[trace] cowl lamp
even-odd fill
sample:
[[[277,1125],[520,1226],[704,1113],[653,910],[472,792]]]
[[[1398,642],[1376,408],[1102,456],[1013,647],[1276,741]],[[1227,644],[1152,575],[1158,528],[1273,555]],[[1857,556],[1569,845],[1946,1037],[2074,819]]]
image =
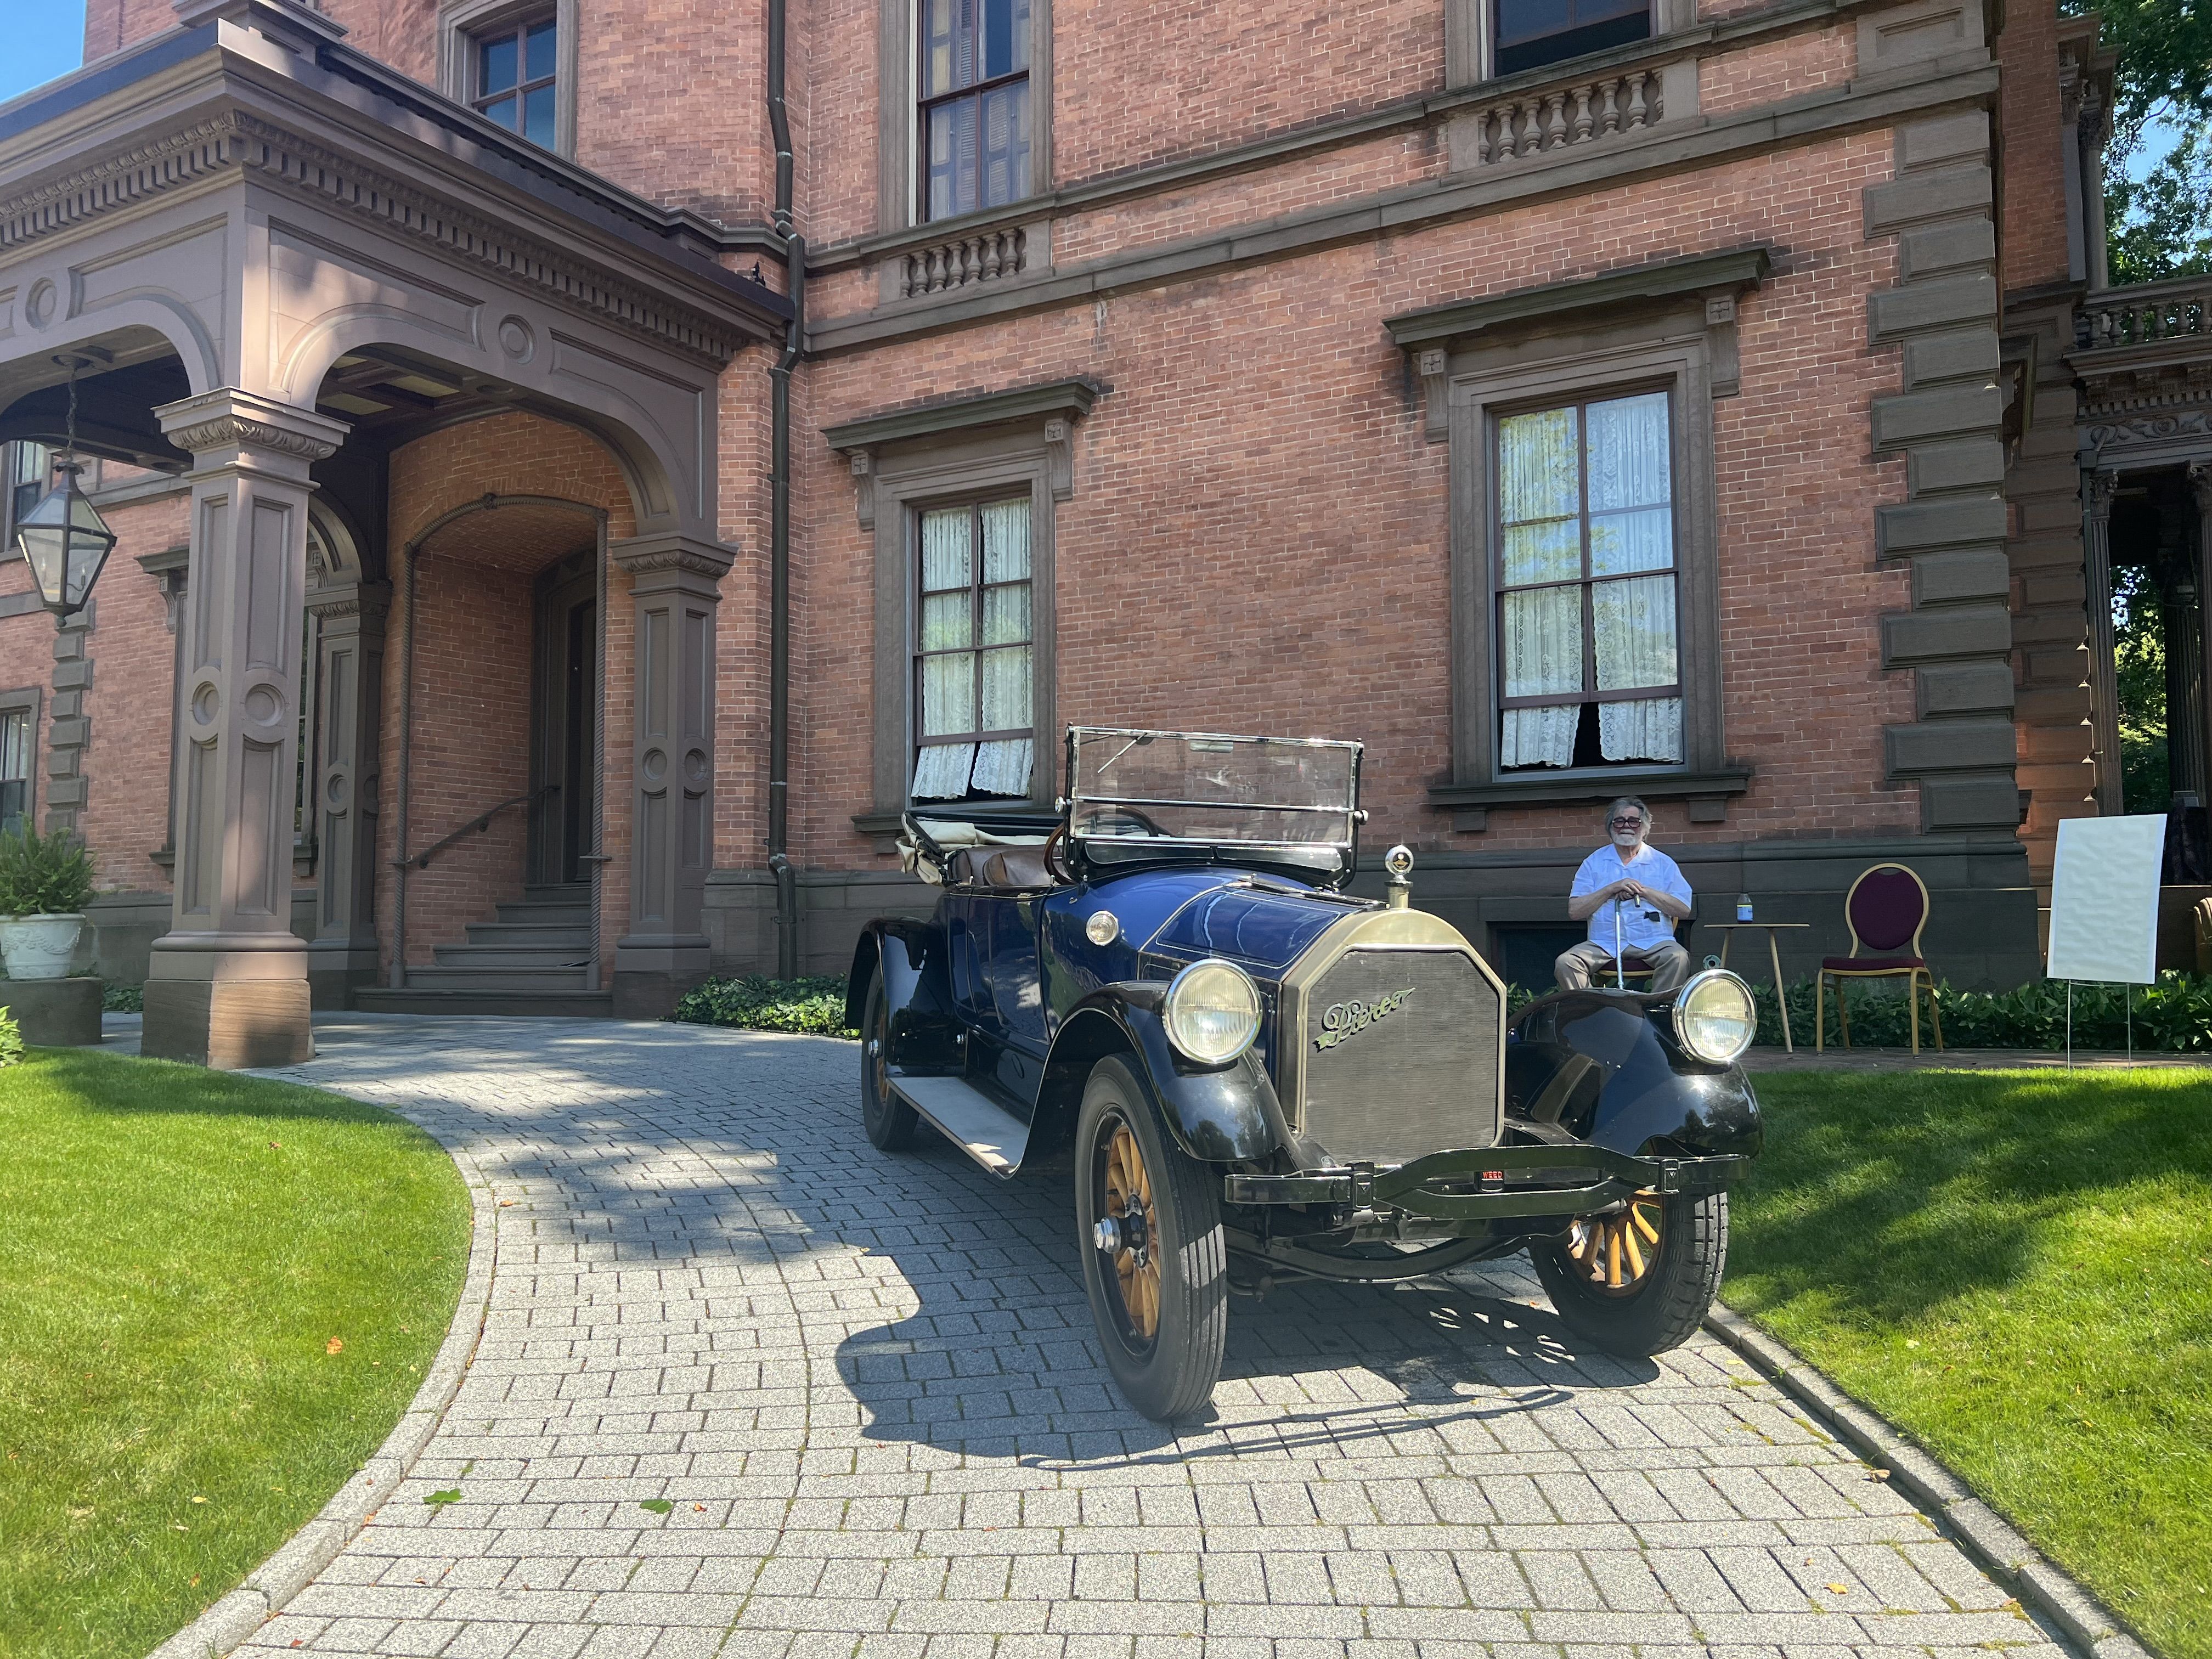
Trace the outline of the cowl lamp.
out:
[[[81,466],[76,458],[75,431],[76,404],[75,374],[79,363],[72,361],[70,383],[67,458],[58,465],[59,481],[18,521],[15,542],[29,568],[44,607],[56,616],[58,628],[84,607],[116,538],[80,487]]]

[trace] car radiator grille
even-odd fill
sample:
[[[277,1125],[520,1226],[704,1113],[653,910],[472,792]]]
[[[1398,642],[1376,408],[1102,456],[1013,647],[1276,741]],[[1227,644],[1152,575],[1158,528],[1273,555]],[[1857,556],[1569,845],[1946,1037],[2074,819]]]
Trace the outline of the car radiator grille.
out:
[[[1369,948],[1350,951],[1328,969],[1306,995],[1303,1037],[1303,1131],[1338,1160],[1395,1165],[1438,1150],[1491,1146],[1500,1136],[1499,1063],[1503,1013],[1501,994],[1466,956],[1455,951]]]

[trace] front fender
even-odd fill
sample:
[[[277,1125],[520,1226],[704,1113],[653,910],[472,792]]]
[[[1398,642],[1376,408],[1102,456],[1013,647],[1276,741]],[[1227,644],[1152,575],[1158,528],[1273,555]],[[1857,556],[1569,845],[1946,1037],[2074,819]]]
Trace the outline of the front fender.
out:
[[[895,918],[871,921],[858,941],[848,976],[846,1018],[848,1028],[860,1028],[868,981],[880,969],[890,1017],[890,1063],[902,1068],[957,1068],[961,1063],[960,1031],[951,983],[947,945],[943,928],[933,921]]]
[[[1250,1050],[1224,1066],[1205,1067],[1187,1060],[1175,1049],[1165,1031],[1163,1010],[1167,986],[1155,981],[1121,981],[1102,987],[1078,1002],[1060,1025],[1046,1062],[1046,1080],[1032,1136],[1045,1133],[1056,1141],[1072,1131],[1085,1080],[1097,1059],[1108,1053],[1127,1052],[1140,1067],[1177,1144],[1197,1160],[1217,1164],[1268,1160],[1291,1139],[1271,1079],[1255,1052]]]
[[[1530,1005],[1514,1022],[1507,1042],[1507,1119],[1563,1127],[1580,1140],[1637,1157],[1664,1148],[1691,1155],[1756,1155],[1764,1138],[1758,1103],[1748,1079],[1739,1066],[1713,1066],[1682,1052],[1662,1031],[1672,995],[1592,991],[1561,992]]]

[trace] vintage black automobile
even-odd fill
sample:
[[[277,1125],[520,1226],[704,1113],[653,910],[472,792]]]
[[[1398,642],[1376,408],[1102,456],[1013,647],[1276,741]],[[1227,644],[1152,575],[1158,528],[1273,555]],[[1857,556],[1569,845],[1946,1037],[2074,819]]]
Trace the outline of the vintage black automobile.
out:
[[[1709,969],[1668,995],[1597,989],[1546,996],[1507,1024],[1504,984],[1455,927],[1409,905],[1410,853],[1391,849],[1386,901],[1347,896],[1358,855],[1359,744],[1078,726],[1068,732],[1064,815],[1048,838],[1021,820],[962,812],[905,823],[909,862],[944,890],[933,918],[871,922],[851,966],[848,1018],[862,1034],[862,1122],[878,1148],[907,1148],[925,1119],[993,1175],[1073,1169],[1074,1217],[1090,1303],[1110,1369],[1132,1406],[1162,1421],[1192,1413],[1210,1398],[1223,1358],[1229,1295],[1299,1276],[1385,1283],[1525,1249],[1568,1327],[1617,1353],[1650,1355],[1681,1343],[1698,1325],[1720,1280],[1728,1237],[1727,1189],[1761,1143],[1757,1102],[1736,1062],[1755,1027],[1749,988],[1732,974]]]

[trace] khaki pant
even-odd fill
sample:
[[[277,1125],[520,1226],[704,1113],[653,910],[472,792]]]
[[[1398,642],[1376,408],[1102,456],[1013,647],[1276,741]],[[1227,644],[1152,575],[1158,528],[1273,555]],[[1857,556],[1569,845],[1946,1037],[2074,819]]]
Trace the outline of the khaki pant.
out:
[[[1561,954],[1555,961],[1555,978],[1560,989],[1586,988],[1595,979],[1603,987],[1613,984],[1612,952],[1594,941],[1586,941]],[[1655,969],[1648,988],[1654,992],[1671,991],[1682,984],[1687,976],[1690,956],[1679,942],[1671,941],[1644,948],[1626,947],[1626,954],[1640,957]]]

